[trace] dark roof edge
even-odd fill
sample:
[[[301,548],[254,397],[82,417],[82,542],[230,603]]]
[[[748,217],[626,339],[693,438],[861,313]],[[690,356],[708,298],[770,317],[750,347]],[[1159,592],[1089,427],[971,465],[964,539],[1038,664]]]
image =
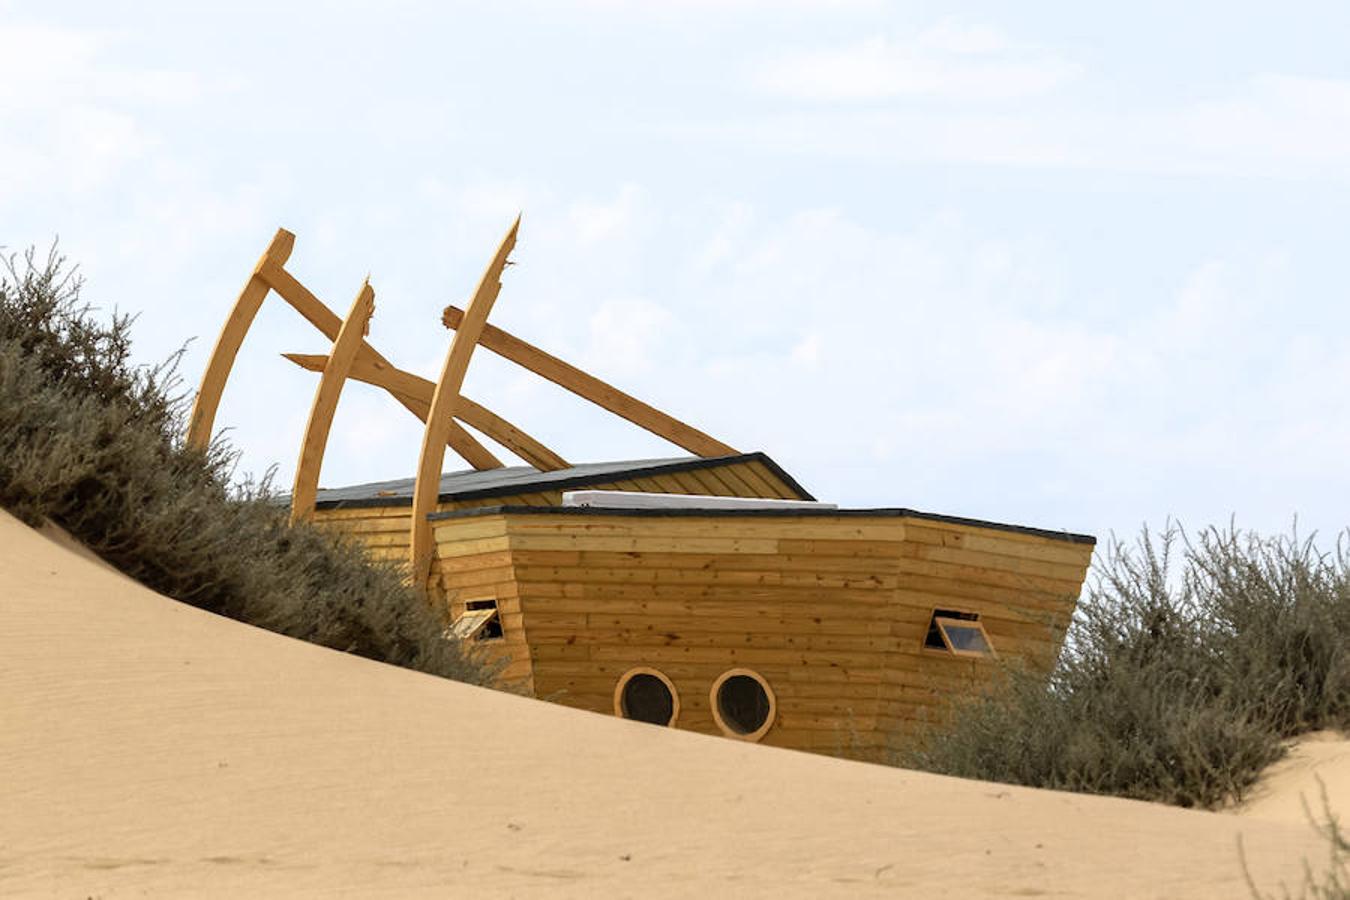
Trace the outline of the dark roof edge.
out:
[[[606,483],[653,475],[672,474],[758,461],[803,500],[814,501],[814,497],[763,451],[706,458],[693,458],[676,462],[566,478],[542,483],[525,481],[517,484],[440,494],[437,502],[452,502],[533,493],[532,488],[554,490]],[[413,504],[410,496],[376,497],[321,501],[316,503],[316,510],[392,507],[409,507]]]
[[[316,501],[315,510],[337,510],[394,507],[411,507],[413,498],[406,496],[399,496],[344,499],[340,500]],[[440,500],[447,499],[446,495],[442,495]]]
[[[817,498],[804,488],[795,478],[782,468],[770,457],[762,451],[756,451],[751,453],[743,454],[739,457],[745,461],[759,461],[790,489],[797,493],[801,500],[816,502]]]
[[[546,507],[506,505],[491,507],[481,507],[432,513],[428,519],[436,521],[500,514],[525,514],[603,515],[660,518],[683,518],[698,517],[715,518],[836,517],[859,518],[867,517],[910,518],[979,527],[1095,546],[1097,541],[1094,536],[1063,531],[1058,531],[920,511],[904,508],[856,509],[751,509],[747,510],[674,508],[668,509],[641,509],[590,507]]]

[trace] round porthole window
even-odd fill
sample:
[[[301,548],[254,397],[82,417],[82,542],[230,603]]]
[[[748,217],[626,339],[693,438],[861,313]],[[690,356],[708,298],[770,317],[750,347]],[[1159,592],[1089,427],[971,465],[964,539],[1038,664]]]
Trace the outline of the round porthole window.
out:
[[[710,695],[711,704],[716,724],[727,735],[749,741],[759,741],[773,725],[776,715],[776,698],[770,686],[764,678],[752,670],[737,668],[723,673],[713,685]]]
[[[619,680],[615,690],[614,700],[615,714],[621,717],[662,726],[673,726],[678,718],[679,710],[678,694],[672,682],[662,672],[650,668],[640,667],[629,670]]]

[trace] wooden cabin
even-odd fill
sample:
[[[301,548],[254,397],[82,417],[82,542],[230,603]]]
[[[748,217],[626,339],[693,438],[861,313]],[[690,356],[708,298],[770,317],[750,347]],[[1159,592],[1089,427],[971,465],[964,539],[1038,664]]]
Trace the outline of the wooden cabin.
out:
[[[260,302],[273,290],[334,342],[329,356],[287,356],[320,376],[290,499],[292,517],[356,535],[377,557],[405,562],[425,601],[445,608],[453,634],[504,665],[503,676],[540,699],[650,723],[818,752],[869,758],[942,716],[945,705],[996,678],[1004,661],[1048,668],[1057,657],[1094,549],[1093,537],[902,509],[842,509],[820,502],[764,453],[743,453],[485,322],[520,220],[516,220],[464,310],[447,308],[441,320],[454,333],[441,377],[436,384],[399,369],[365,342],[375,294],[365,283],[345,320],[331,311],[283,268],[295,238],[280,230],[244,287],[203,377],[188,434],[189,443],[205,445],[233,358]],[[688,454],[664,459],[576,464],[459,391],[471,352],[480,345],[667,440]],[[350,379],[381,387],[426,424],[416,477],[336,489],[317,487],[323,450],[342,386]],[[471,468],[443,473],[447,446]],[[481,438],[520,458],[524,465],[506,466]]]
[[[1057,654],[1094,546],[1090,537],[897,509],[842,510],[812,505],[813,497],[768,457],[759,453],[710,459],[688,458],[587,465],[545,473],[522,468],[443,475],[435,513],[431,595],[449,608],[457,633],[508,664],[505,673],[536,696],[567,705],[708,733],[815,751],[867,756],[939,715],[943,704],[996,673],[1000,658],[1048,666]],[[315,520],[357,535],[382,557],[405,558],[413,482],[409,480],[319,492]],[[573,491],[688,495],[688,505],[644,508],[561,505]],[[767,499],[769,504],[716,508],[711,498]],[[807,505],[776,507],[790,499]]]

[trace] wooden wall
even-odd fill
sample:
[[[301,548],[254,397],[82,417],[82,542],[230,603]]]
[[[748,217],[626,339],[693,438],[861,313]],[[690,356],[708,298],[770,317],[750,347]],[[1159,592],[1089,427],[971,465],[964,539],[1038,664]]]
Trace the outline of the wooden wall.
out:
[[[984,662],[921,649],[930,617],[936,607],[977,613],[996,651],[1006,661],[1020,660],[1047,670],[1057,657],[1092,555],[1093,546],[1020,533],[928,520],[906,521],[905,541],[892,558],[896,573],[891,633],[894,642],[888,656],[878,722],[879,734],[903,738],[942,716],[949,695],[996,676],[997,667]]]
[[[797,494],[767,467],[757,461],[714,466],[676,473],[637,477],[630,480],[600,481],[586,485],[587,489],[615,490],[738,497],[799,499]],[[368,546],[373,556],[400,562],[408,560],[411,525],[410,498],[401,498],[399,503],[386,506],[362,506],[316,510],[314,521],[356,536]],[[537,492],[438,503],[437,512],[489,506],[561,506],[563,490],[550,490]]]
[[[503,638],[473,643],[490,660],[505,663],[500,677],[509,683],[522,685],[527,692],[534,689],[532,666],[521,607],[519,587],[515,580],[505,522],[500,516],[457,521],[455,528],[441,530],[437,537],[437,552],[433,564],[433,580],[437,582],[444,602],[448,604],[452,620],[463,614],[471,601],[491,599],[496,601],[503,632]]]
[[[777,697],[778,719],[763,743],[849,756],[873,756],[889,737],[905,735],[939,714],[947,699],[996,673],[991,664],[921,649],[934,607],[979,613],[991,641],[1004,658],[1021,657],[1046,666],[1056,655],[1090,558],[1092,546],[1021,533],[909,517],[608,515],[591,513],[503,514],[442,520],[436,530],[442,581],[451,599],[489,583],[520,618],[512,653],[526,646],[535,695],[580,708],[611,714],[616,681],[630,668],[647,665],[666,673],[681,694],[679,727],[717,734],[708,693],[717,675],[739,665],[766,677]]]

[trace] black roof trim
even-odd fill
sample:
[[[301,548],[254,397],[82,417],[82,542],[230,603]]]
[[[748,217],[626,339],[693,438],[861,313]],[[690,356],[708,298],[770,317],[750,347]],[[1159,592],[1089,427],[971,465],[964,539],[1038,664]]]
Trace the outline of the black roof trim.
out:
[[[758,461],[803,500],[816,500],[807,490],[764,452],[756,452],[707,458],[692,457],[667,460],[615,462],[613,470],[603,468],[605,464],[587,464],[579,468],[592,468],[574,475],[567,475],[567,470],[532,473],[538,477],[524,477],[489,486],[456,491],[443,488],[457,476],[481,476],[488,479],[495,469],[484,472],[450,473],[444,474],[438,503],[482,499],[531,493],[540,489],[563,490],[648,476],[686,472]],[[316,509],[325,510],[412,506],[413,478],[319,491]],[[522,475],[523,467],[512,467],[509,472]],[[383,494],[378,491],[397,492]]]
[[[689,518],[693,517],[720,518],[842,517],[849,518],[910,518],[987,528],[1094,546],[1098,542],[1094,536],[920,511],[904,508],[855,509],[749,509],[745,510],[672,508],[668,509],[644,509],[587,507],[549,507],[505,505],[492,507],[481,507],[433,513],[427,518],[438,521],[498,514],[526,514],[600,515],[660,518]]]

